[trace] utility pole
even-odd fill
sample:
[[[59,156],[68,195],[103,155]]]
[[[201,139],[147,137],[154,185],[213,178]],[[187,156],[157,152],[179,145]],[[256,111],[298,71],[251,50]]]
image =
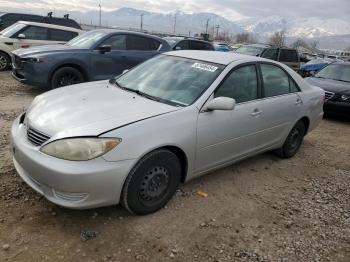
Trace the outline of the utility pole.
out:
[[[206,35],[208,32],[209,20],[210,20],[209,17],[206,22]]]
[[[141,24],[140,27],[142,33],[143,31],[143,18],[144,14],[142,14],[140,15],[141,19]]]
[[[175,35],[176,28],[177,14],[176,12],[174,18],[174,23],[173,34]]]
[[[102,26],[101,21],[101,4],[99,4],[99,26],[101,27]]]
[[[217,39],[219,35],[219,31],[220,25],[216,25],[216,37]]]

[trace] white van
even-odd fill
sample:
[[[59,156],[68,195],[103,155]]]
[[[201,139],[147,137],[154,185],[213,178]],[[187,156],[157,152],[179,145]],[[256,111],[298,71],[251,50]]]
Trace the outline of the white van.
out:
[[[33,22],[19,21],[0,32],[0,71],[3,71],[9,68],[11,63],[11,57],[10,55],[12,51],[21,48],[27,48],[33,46],[39,45],[56,44],[64,43],[84,32],[84,31],[78,29],[50,24]]]

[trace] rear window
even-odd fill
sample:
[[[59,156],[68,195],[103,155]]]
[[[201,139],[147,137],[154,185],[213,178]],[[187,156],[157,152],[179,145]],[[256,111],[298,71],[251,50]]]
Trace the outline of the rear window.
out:
[[[78,33],[76,32],[67,31],[63,30],[53,29],[49,29],[49,40],[56,41],[62,41],[66,42],[72,39],[78,35]]]
[[[291,50],[281,49],[280,54],[280,56],[279,61],[286,62],[298,62],[298,56],[296,50]]]

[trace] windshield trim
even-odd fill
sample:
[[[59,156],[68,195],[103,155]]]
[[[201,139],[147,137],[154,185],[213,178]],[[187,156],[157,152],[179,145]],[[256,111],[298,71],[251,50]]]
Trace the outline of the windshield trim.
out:
[[[158,102],[163,103],[178,107],[182,107],[184,108],[193,105],[212,85],[221,75],[224,71],[227,66],[227,65],[219,63],[217,63],[205,60],[198,59],[179,56],[172,54],[163,54],[165,53],[157,55],[157,57],[166,56],[171,57],[175,57],[189,60],[202,62],[209,63],[213,65],[217,65],[221,67],[219,69],[222,71],[207,85],[206,86],[190,104],[186,104],[174,101],[175,100],[169,100],[161,98],[155,97],[160,101],[155,101]],[[116,83],[119,78],[124,75],[139,67],[139,66],[143,64],[143,63],[140,64],[134,67],[125,73],[117,76],[109,80],[110,84],[120,85]]]

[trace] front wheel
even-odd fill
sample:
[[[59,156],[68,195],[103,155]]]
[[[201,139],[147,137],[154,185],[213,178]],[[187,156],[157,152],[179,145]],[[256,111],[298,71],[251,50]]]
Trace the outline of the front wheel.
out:
[[[276,150],[276,154],[282,158],[290,158],[294,156],[297,152],[302,144],[305,133],[305,125],[302,121],[298,121],[300,122],[297,122],[288,135],[283,145],[280,149]]]
[[[0,71],[4,71],[10,68],[11,62],[10,57],[6,54],[2,52],[0,52]]]
[[[84,77],[82,73],[78,70],[76,68],[70,67],[62,67],[57,70],[53,75],[51,81],[51,88],[57,88],[61,87],[80,83],[84,82]]]
[[[164,149],[160,149],[150,153],[141,159],[132,170],[126,180],[123,189],[121,200],[122,205],[131,213],[138,214],[148,214],[156,211],[163,207],[171,198],[174,194],[180,182],[181,174],[181,168],[179,159],[175,154],[168,150]]]

